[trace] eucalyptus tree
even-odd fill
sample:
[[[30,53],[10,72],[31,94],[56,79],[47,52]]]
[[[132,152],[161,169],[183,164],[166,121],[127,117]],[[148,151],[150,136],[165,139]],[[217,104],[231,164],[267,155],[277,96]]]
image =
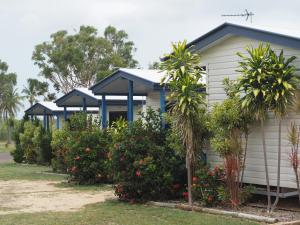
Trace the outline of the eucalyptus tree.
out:
[[[248,47],[246,50],[249,55],[244,55],[240,53],[237,53],[240,58],[243,60],[239,62],[239,67],[238,72],[242,73],[242,76],[239,78],[238,83],[239,90],[241,94],[242,108],[250,113],[252,113],[257,120],[260,121],[263,152],[265,170],[267,191],[267,198],[268,202],[267,209],[269,213],[271,206],[271,201],[270,188],[268,166],[268,162],[266,145],[265,140],[265,128],[264,123],[266,116],[267,111],[270,109],[270,100],[272,93],[270,93],[270,84],[269,80],[272,75],[270,72],[270,45],[268,44],[264,46],[263,44],[259,44],[258,48]]]
[[[277,180],[277,191],[276,198],[271,210],[274,210],[279,200],[280,182],[281,156],[281,134],[282,120],[285,116],[289,108],[294,102],[296,93],[297,85],[299,81],[298,77],[294,73],[296,69],[292,62],[296,59],[295,55],[286,59],[284,56],[283,49],[278,56],[272,49],[270,52],[270,71],[271,75],[269,80],[270,84],[269,83],[270,90],[268,96],[270,104],[270,108],[274,113],[279,122],[278,137],[278,157]]]
[[[161,63],[161,67],[166,73],[165,77],[162,79],[162,83],[166,83],[170,89],[169,99],[170,105],[170,113],[172,117],[174,126],[178,131],[183,145],[186,149],[186,162],[188,182],[188,199],[189,205],[192,205],[192,164],[198,144],[199,144],[197,134],[199,131],[199,126],[204,126],[203,123],[199,125],[199,113],[203,113],[206,107],[204,94],[199,92],[199,84],[203,74],[203,72],[200,66],[200,56],[195,53],[191,53],[186,46],[186,41],[176,43],[172,43],[172,53],[166,55],[165,60]]]

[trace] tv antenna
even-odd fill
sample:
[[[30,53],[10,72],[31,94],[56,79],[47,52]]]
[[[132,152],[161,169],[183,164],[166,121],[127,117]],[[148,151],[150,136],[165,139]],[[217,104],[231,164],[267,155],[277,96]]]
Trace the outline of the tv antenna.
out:
[[[246,17],[246,20],[247,22],[250,17],[250,21],[252,24],[252,16],[254,16],[254,13],[253,12],[249,12],[246,8],[244,13],[236,14],[224,14],[220,16],[225,17]]]

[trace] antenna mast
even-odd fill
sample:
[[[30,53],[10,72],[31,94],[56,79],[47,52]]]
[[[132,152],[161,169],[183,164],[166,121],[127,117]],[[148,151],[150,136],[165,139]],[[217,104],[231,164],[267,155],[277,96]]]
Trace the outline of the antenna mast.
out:
[[[220,16],[225,17],[246,17],[246,20],[247,22],[250,16],[250,21],[252,24],[252,16],[254,16],[254,13],[253,12],[249,12],[246,8],[244,13],[236,14],[224,14]]]

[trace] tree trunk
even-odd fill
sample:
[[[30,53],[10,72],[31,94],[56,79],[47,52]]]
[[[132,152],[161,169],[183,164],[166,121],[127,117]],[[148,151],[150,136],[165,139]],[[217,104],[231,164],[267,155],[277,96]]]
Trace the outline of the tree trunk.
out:
[[[12,132],[11,126],[8,124],[8,137],[7,144],[11,144],[12,142],[11,134]]]
[[[189,156],[187,152],[186,159],[187,174],[188,184],[188,203],[191,207],[193,203],[192,200],[192,176],[191,161]]]
[[[262,136],[263,152],[264,156],[265,170],[266,177],[267,193],[267,198],[268,202],[267,209],[268,213],[270,212],[271,204],[271,197],[270,190],[269,177],[268,168],[267,157],[267,153],[265,139],[265,138],[264,121],[262,117],[261,120],[261,128]]]
[[[276,198],[274,203],[271,209],[272,212],[276,207],[278,203],[279,199],[280,186],[281,166],[281,129],[282,125],[281,127],[282,121],[280,117],[279,121],[278,140],[278,160],[277,177],[277,185]]]
[[[245,168],[246,157],[247,155],[248,139],[248,135],[246,132],[245,137],[245,145],[244,156],[243,160],[242,171],[240,183],[240,187],[244,186],[243,185],[243,181]]]

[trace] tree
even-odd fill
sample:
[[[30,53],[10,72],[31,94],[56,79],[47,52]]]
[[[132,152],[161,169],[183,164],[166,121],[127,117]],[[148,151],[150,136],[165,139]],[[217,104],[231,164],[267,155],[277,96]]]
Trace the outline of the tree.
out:
[[[115,28],[111,26],[107,27],[104,32],[104,37],[98,35],[96,28],[89,26],[81,26],[79,32],[75,34],[68,34],[67,31],[59,31],[51,35],[51,41],[40,44],[35,47],[32,58],[34,62],[40,69],[40,74],[50,81],[51,81],[57,91],[62,91],[64,94],[76,87],[88,87],[95,83],[96,81],[105,77],[120,67],[136,67],[137,61],[133,59],[133,54],[135,50],[133,41],[128,41],[128,36],[126,32],[122,30],[119,31]]]
[[[287,59],[284,56],[282,49],[278,56],[272,49],[270,52],[270,74],[272,75],[269,80],[270,85],[269,83],[268,87],[270,88],[269,93],[270,108],[274,113],[277,118],[279,123],[278,136],[278,157],[277,180],[277,191],[276,198],[271,210],[274,210],[279,200],[280,182],[281,156],[281,128],[282,120],[287,113],[288,107],[294,103],[297,86],[299,80],[294,74],[295,70],[296,70],[295,66],[291,64],[297,57],[293,56]]]
[[[269,178],[268,166],[267,153],[265,139],[265,134],[264,121],[266,116],[266,112],[270,109],[270,95],[269,80],[272,75],[269,70],[270,50],[270,45],[263,46],[261,43],[257,48],[250,47],[246,49],[249,56],[245,56],[239,52],[238,55],[243,60],[239,62],[240,69],[236,71],[243,73],[238,81],[238,85],[240,93],[241,93],[242,107],[251,114],[252,113],[256,119],[260,121],[262,134],[261,136],[262,140],[263,150],[265,169],[267,189],[267,194],[268,204],[267,209],[269,213],[271,206],[271,200]]]
[[[161,83],[167,83],[167,85],[170,89],[169,99],[170,103],[170,113],[174,121],[173,122],[174,127],[179,131],[179,135],[186,150],[186,160],[188,183],[188,199],[189,205],[192,205],[192,164],[198,144],[197,137],[197,132],[201,124],[198,123],[199,114],[206,110],[205,99],[203,93],[199,92],[200,82],[203,72],[200,66],[200,57],[198,54],[192,53],[186,48],[186,41],[175,44],[172,44],[173,52],[174,53],[166,55],[165,61],[161,65],[166,74]]]
[[[0,106],[0,112],[7,123],[7,136],[8,134],[7,144],[11,144],[11,138],[12,132],[13,120],[17,112],[18,110],[19,112],[20,107],[23,106],[22,102],[23,97],[19,95],[16,89],[12,86],[8,88],[7,88],[3,94],[2,99]]]
[[[48,91],[48,83],[46,82],[40,82],[39,80],[30,78],[28,79],[27,80],[27,87],[23,87],[25,88],[21,92],[25,94],[25,97],[29,102],[31,106],[36,102],[37,102],[37,98],[40,96],[45,96],[45,95]]]
[[[159,69],[160,67],[160,63],[156,61],[153,62],[148,65],[149,70],[150,69]]]

